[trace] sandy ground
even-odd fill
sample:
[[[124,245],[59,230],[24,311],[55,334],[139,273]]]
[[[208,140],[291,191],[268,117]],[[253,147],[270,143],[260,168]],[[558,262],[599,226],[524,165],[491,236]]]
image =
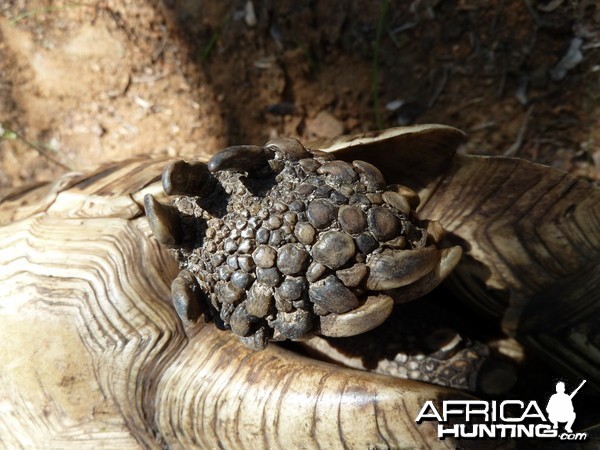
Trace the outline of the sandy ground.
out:
[[[68,170],[85,170],[103,162],[143,154],[164,154],[188,157],[238,143],[261,143],[278,134],[310,139],[414,123],[438,122],[455,126],[469,133],[462,152],[518,156],[552,165],[592,181],[599,180],[600,152],[600,10],[594,1],[455,1],[417,0],[412,2],[355,0],[343,3],[332,1],[194,1],[190,0],[73,2],[58,0],[13,0],[0,4],[0,196],[12,187],[53,178]]]

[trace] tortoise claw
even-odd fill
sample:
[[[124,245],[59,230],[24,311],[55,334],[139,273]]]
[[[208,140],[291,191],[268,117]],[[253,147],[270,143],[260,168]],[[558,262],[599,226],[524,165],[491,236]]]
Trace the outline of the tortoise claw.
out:
[[[171,285],[172,301],[177,313],[184,323],[191,322],[196,322],[202,314],[207,312],[205,297],[192,273],[187,270],[182,270],[179,274],[173,281]]]
[[[280,153],[284,157],[291,160],[299,160],[305,158],[309,158],[311,155],[302,145],[298,140],[291,138],[278,138],[269,141],[264,147],[274,152],[276,151]]]
[[[210,192],[216,180],[209,171],[207,165],[201,162],[190,163],[180,160],[169,163],[164,170],[162,176],[162,184],[164,192],[168,195],[183,195],[200,196]]]
[[[211,172],[226,170],[234,170],[248,172],[264,167],[268,167],[268,161],[272,155],[272,151],[262,147],[251,145],[240,145],[223,149],[212,157],[208,163],[208,170]]]
[[[351,163],[360,175],[360,179],[367,189],[368,192],[385,189],[386,185],[385,179],[380,171],[373,165],[367,162],[359,160],[356,160]]]
[[[332,313],[320,318],[320,331],[322,335],[332,337],[344,337],[357,335],[371,330],[379,326],[388,318],[392,311],[394,303],[393,299],[386,295],[368,296],[366,301],[357,308],[345,313],[339,314]]]
[[[453,247],[440,250],[440,257],[439,262],[436,268],[417,281],[409,285],[393,290],[391,294],[397,303],[402,303],[414,300],[423,296],[439,285],[452,271],[458,263],[462,255],[462,249],[458,246]]]
[[[145,212],[154,236],[162,244],[168,246],[173,246],[181,244],[183,233],[179,213],[173,206],[163,204],[157,201],[151,194],[147,194],[144,199]]]
[[[367,263],[370,270],[366,285],[368,289],[377,291],[393,289],[409,285],[422,278],[434,269],[440,260],[440,251],[436,248],[432,246],[418,249],[408,250],[389,250],[373,256]]]

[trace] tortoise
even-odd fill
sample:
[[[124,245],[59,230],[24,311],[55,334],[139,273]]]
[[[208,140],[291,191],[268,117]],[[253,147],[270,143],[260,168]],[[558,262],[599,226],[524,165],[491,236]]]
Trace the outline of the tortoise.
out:
[[[198,298],[199,272],[183,272],[172,253],[184,253],[159,244],[143,212],[146,206],[158,238],[170,246],[169,232],[161,237],[155,214],[173,213],[161,182],[164,167],[173,176],[183,164],[144,157],[103,167],[90,174],[69,174],[57,181],[16,191],[0,202],[0,278],[3,294],[0,304],[0,335],[2,339],[0,441],[4,447],[117,448],[342,448],[455,447],[453,439],[439,441],[432,423],[414,423],[419,410],[427,400],[474,398],[471,393],[444,386],[398,378],[321,361],[295,347],[270,344],[220,329],[199,319],[206,311],[188,300]],[[446,283],[479,319],[496,325],[520,343],[521,357],[547,360],[563,374],[586,378],[598,390],[598,325],[600,253],[600,194],[597,188],[558,170],[514,158],[468,156],[455,153],[464,133],[442,125],[423,125],[343,137],[306,145],[325,163],[330,152],[340,161],[361,161],[379,168],[387,183],[400,184],[419,194],[420,206],[404,215],[423,233],[428,223],[441,223],[446,234],[422,242],[444,249],[462,248],[463,256],[457,263],[456,250],[444,252],[455,268]],[[319,325],[331,313],[336,320],[348,312],[317,311],[316,327],[306,332],[286,335],[272,326],[268,340],[317,334],[355,334],[349,327]],[[309,339],[305,348],[318,341],[331,358],[353,363],[330,351],[336,341],[362,342],[395,318],[394,314],[379,328],[380,316],[366,326],[375,330],[349,338]],[[220,304],[204,304],[220,328],[234,328],[216,313]],[[384,307],[400,288],[382,289]],[[437,283],[447,274],[439,272],[441,255],[432,269]],[[357,287],[352,291],[358,300],[365,292]],[[166,189],[176,194],[177,181]],[[198,217],[190,215],[185,220],[198,223]],[[172,282],[176,308],[171,301]],[[362,297],[357,308],[368,304]]]

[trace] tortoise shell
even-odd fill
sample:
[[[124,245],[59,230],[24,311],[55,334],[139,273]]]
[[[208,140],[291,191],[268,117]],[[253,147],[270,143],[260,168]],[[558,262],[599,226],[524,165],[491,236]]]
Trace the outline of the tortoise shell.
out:
[[[0,442],[7,447],[212,448],[371,447],[456,447],[451,438],[440,442],[431,423],[415,424],[414,419],[426,400],[470,398],[457,390],[336,366],[271,345],[262,352],[251,351],[232,334],[205,323],[183,324],[170,301],[170,285],[179,270],[176,261],[154,238],[144,215],[144,196],[149,193],[166,204],[159,178],[167,162],[145,159],[119,163],[86,175],[71,174],[52,184],[38,186],[11,195],[0,202],[0,281],[3,293],[0,303],[0,398],[5,412],[0,419]],[[597,385],[598,354],[591,351],[597,330],[600,195],[597,189],[562,172],[516,159],[454,155],[463,134],[445,126],[420,126],[358,136],[308,146],[334,152],[339,159],[367,161],[380,168],[388,183],[406,184],[420,195],[419,217],[441,221],[451,244],[460,245],[465,253],[450,281],[473,307],[501,320],[504,327],[537,352],[536,356],[560,362]]]

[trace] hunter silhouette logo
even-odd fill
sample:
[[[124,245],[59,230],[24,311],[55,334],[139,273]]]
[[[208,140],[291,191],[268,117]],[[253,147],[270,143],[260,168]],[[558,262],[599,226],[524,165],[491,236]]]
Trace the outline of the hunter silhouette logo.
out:
[[[582,387],[585,384],[586,380],[585,380],[570,394],[565,393],[565,382],[558,382],[556,385],[556,393],[551,396],[547,405],[546,410],[548,414],[548,419],[553,423],[553,429],[557,429],[559,421],[560,423],[566,422],[565,429],[568,433],[572,433],[572,426],[575,420],[576,416],[572,403],[572,399]]]
[[[444,400],[438,403],[431,400],[425,402],[415,420],[419,424],[425,421],[437,422],[437,436],[442,440],[449,437],[460,439],[554,439],[574,441],[585,441],[588,433],[571,431],[576,418],[572,400],[586,382],[584,379],[569,395],[565,391],[565,383],[561,381],[555,384],[556,393],[551,395],[544,412],[541,404],[534,400],[523,401],[514,399],[502,400]],[[564,431],[559,431],[559,423],[564,425]]]

